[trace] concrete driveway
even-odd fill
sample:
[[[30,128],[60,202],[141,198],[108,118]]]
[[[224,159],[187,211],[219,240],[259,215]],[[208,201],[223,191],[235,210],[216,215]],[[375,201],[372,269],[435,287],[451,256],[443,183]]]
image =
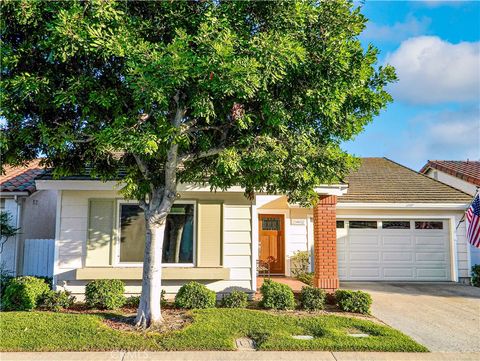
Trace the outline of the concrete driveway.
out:
[[[480,289],[456,283],[407,283],[373,282],[341,282],[341,288],[350,289],[359,289],[369,292],[373,297],[372,311],[373,315],[382,321],[408,335],[425,346],[431,351],[458,351],[462,352],[473,351],[480,351]]]

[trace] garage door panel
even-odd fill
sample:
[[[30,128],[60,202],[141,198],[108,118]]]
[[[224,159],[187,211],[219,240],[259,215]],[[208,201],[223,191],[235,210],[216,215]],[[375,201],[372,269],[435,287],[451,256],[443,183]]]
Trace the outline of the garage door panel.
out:
[[[337,251],[339,263],[339,276],[341,280],[367,280],[444,281],[450,280],[450,246],[448,225],[445,221],[443,230],[417,229],[412,228],[408,229],[344,229],[341,238],[339,238]],[[415,220],[409,220],[412,225]]]
[[[390,262],[394,261],[407,262],[412,262],[413,260],[413,254],[410,252],[383,252],[382,255],[382,260]]]

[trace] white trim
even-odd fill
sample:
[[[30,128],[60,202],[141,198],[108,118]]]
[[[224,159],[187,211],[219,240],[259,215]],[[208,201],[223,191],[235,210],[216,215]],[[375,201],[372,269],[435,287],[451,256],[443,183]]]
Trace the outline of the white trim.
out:
[[[251,225],[252,232],[251,236],[252,242],[251,241],[252,267],[251,271],[252,283],[252,291],[256,292],[257,288],[257,260],[259,259],[259,255],[258,251],[259,247],[259,239],[258,234],[259,236],[258,223],[258,210],[256,205],[252,204],[251,209],[252,214],[251,217],[251,221],[252,227]]]
[[[337,205],[337,209],[384,209],[407,210],[411,209],[420,210],[464,210],[468,207],[468,203],[401,203],[343,203],[339,202]]]
[[[330,185],[321,185],[317,187],[314,188],[314,191],[319,194],[326,195],[332,195],[341,196],[347,194],[348,188],[348,184],[334,184]]]
[[[52,285],[54,290],[57,290],[57,276],[59,272],[59,253],[58,246],[60,239],[61,220],[62,204],[62,191],[58,189],[57,194],[56,205],[55,232],[54,255],[53,276]]]
[[[11,198],[17,196],[26,196],[26,197],[30,195],[30,193],[25,191],[19,191],[17,192],[0,192],[0,197],[3,198]]]
[[[121,267],[143,267],[143,262],[120,262],[120,215],[120,208],[122,204],[138,204],[139,201],[122,199],[118,199],[116,202],[115,225],[115,230],[116,230],[114,238],[115,256],[113,262],[114,266]],[[194,200],[179,200],[174,202],[174,204],[191,204],[194,206],[193,229],[193,263],[162,263],[162,267],[188,267],[190,268],[195,267],[196,254],[197,240],[197,202]]]
[[[457,282],[459,281],[458,256],[458,249],[457,236],[455,228],[455,217],[449,217],[449,232],[450,244],[451,258],[452,264],[450,265],[451,269],[451,277],[453,281]]]

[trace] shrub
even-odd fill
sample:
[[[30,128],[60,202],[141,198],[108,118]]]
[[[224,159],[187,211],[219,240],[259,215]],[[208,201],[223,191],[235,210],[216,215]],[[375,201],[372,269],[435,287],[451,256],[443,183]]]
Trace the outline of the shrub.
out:
[[[191,282],[184,284],[179,290],[175,298],[175,305],[180,308],[191,309],[211,308],[215,307],[216,303],[216,293],[205,286],[197,282],[191,281]]]
[[[300,296],[300,302],[303,309],[308,310],[320,310],[324,309],[326,300],[326,292],[321,289],[308,286],[302,288]]]
[[[340,309],[344,311],[351,312],[366,314],[370,313],[370,308],[372,301],[370,294],[362,291],[341,290],[337,290],[335,293],[336,302]]]
[[[308,272],[310,273],[305,273],[297,275],[296,278],[298,280],[310,286],[313,286],[314,274],[313,272]]]
[[[480,264],[475,264],[477,265],[472,266],[471,271],[471,284],[476,287],[480,287]]]
[[[95,280],[87,283],[85,293],[86,303],[89,308],[106,309],[116,309],[122,306],[125,302],[124,292],[125,286],[121,280],[109,279],[102,280]]]
[[[268,279],[264,281],[264,282],[260,289],[262,295],[262,299],[260,302],[260,306],[267,309],[291,309],[295,307],[295,300],[294,295],[292,289],[288,286],[284,284],[278,283]]]
[[[38,307],[51,311],[56,312],[72,307],[75,302],[75,297],[70,295],[72,294],[67,291],[56,291],[50,290],[42,295],[39,301]]]
[[[41,279],[30,276],[24,276],[11,279],[6,287],[2,300],[2,305],[3,309],[8,310],[28,311],[37,307],[38,302],[43,295],[45,293],[49,291],[49,286]]]
[[[125,307],[132,308],[138,308],[140,300],[140,296],[131,296],[127,298],[126,298],[125,302],[123,306]]]
[[[309,273],[309,267],[310,257],[308,252],[306,251],[296,251],[290,258],[290,266],[292,275],[296,278],[301,275],[304,275]]]
[[[5,270],[1,265],[0,268],[0,298],[3,297],[4,292],[9,282],[14,278],[12,274],[12,273],[7,270]]]
[[[224,295],[221,302],[221,306],[227,308],[246,308],[248,304],[248,297],[247,293],[241,291],[235,290],[230,293],[231,294],[225,295]]]

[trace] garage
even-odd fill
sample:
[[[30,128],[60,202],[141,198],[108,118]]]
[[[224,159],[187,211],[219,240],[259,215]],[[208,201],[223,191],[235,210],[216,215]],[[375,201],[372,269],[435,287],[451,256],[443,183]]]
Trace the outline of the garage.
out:
[[[343,219],[337,219],[337,247],[339,280],[366,280],[439,281],[451,281],[449,222],[445,219],[437,219],[433,220],[425,219]]]

